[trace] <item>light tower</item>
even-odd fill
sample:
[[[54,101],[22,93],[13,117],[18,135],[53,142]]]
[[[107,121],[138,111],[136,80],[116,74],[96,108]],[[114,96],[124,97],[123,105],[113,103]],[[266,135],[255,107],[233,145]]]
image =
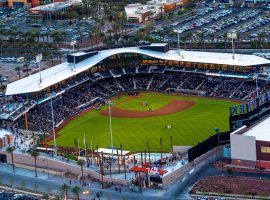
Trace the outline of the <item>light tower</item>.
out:
[[[178,54],[180,57],[180,35],[182,32],[182,30],[174,29],[174,32],[177,33],[177,42]]]
[[[42,82],[41,69],[41,65],[40,64],[42,60],[42,54],[41,53],[37,55],[36,58],[36,62],[38,63],[39,71],[39,84],[41,87]]]
[[[69,44],[72,46],[73,50],[73,71],[76,71],[76,67],[75,58],[74,52],[75,53],[74,47],[76,43],[75,39],[74,41],[73,41]]]
[[[234,52],[235,48],[234,44],[234,40],[237,39],[237,34],[235,30],[231,30],[233,31],[227,33],[227,38],[230,39],[231,39],[232,45],[232,55],[233,53],[232,57],[233,61],[235,59],[235,55]]]

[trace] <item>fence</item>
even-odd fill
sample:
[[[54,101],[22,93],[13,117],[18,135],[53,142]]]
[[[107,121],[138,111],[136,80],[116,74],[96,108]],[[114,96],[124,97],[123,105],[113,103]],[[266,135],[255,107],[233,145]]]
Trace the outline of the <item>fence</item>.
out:
[[[213,149],[218,146],[222,144],[226,144],[230,142],[230,131],[225,132],[219,133],[218,133],[199,143],[195,146],[189,149],[188,152],[188,158],[189,162],[191,162],[202,155]]]

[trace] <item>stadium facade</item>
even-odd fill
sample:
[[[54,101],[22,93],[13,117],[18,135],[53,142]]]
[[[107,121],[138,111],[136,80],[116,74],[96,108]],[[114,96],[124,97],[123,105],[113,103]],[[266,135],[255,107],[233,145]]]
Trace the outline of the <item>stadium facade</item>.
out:
[[[178,50],[179,49],[170,50],[168,44],[162,43],[112,49],[108,49],[97,51],[93,50],[68,55],[68,62],[63,63],[16,81],[7,85],[6,92],[7,104],[1,108],[0,117],[2,121],[1,125],[6,127],[10,121],[22,129],[37,131],[46,133],[51,131],[52,125],[50,120],[50,99],[55,98],[55,126],[59,126],[65,121],[94,105],[102,105],[110,98],[120,93],[145,90],[169,93],[173,93],[229,99],[236,99],[247,103],[231,109],[231,131],[243,126],[250,126],[263,118],[256,117],[252,120],[253,113],[263,107],[269,108],[268,92],[270,88],[268,81],[270,76],[264,70],[269,67],[270,61],[266,59],[253,55],[236,54]],[[263,100],[257,97],[264,95]],[[197,155],[195,151],[193,159]],[[262,113],[262,117],[267,116]]]
[[[261,168],[270,168],[270,117],[268,117],[261,122],[250,127],[244,126],[231,133],[230,139],[231,153],[232,164],[235,165],[256,168],[254,167]]]

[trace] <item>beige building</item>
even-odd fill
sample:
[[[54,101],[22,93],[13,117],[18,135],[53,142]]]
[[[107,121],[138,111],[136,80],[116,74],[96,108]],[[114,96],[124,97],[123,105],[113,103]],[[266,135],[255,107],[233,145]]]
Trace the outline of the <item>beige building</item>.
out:
[[[131,23],[142,23],[153,20],[154,19],[160,17],[162,13],[169,12],[174,10],[178,7],[177,6],[181,4],[181,0],[153,0],[149,1],[145,4],[138,3],[132,4],[128,4],[125,8],[126,15],[127,17],[127,21]]]

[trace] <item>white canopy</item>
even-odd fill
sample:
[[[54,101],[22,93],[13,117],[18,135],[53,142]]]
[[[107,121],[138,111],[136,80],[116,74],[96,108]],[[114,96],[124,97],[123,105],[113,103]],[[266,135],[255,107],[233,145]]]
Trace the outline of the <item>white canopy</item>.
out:
[[[0,129],[0,138],[2,138],[6,136],[7,135],[12,135],[12,132],[11,132],[5,129],[1,128]]]
[[[245,132],[244,135],[251,136],[253,136],[257,139],[255,140],[266,141],[270,141],[270,117],[267,118],[258,124],[252,127]]]
[[[127,53],[136,53],[141,54],[160,59],[167,60],[190,62],[202,63],[219,64],[229,65],[244,66],[242,67],[256,65],[269,64],[270,62],[269,60],[253,55],[249,55],[235,54],[235,60],[232,59],[232,54],[226,53],[201,52],[197,51],[187,51],[181,50],[181,55],[178,54],[178,50],[171,50],[165,53],[154,51],[147,50],[136,47],[128,47],[126,48],[119,48],[100,51],[95,55],[83,61],[76,64],[76,71],[72,71],[73,63],[68,63],[66,62],[45,70],[41,71],[42,80],[42,84],[39,84],[39,73],[34,74],[24,78],[11,83],[7,85],[6,95],[12,95],[17,94],[37,92],[71,77],[80,73],[92,67],[100,62],[106,58],[116,54]]]
[[[103,152],[105,154],[112,154],[112,149],[104,148],[100,148],[94,152],[99,152],[99,153]],[[122,155],[126,155],[130,152],[128,151],[127,151],[123,150],[122,153]],[[117,155],[117,149],[113,149],[113,154],[116,155]],[[121,154],[121,150],[119,149],[118,151],[118,155],[120,155]]]

